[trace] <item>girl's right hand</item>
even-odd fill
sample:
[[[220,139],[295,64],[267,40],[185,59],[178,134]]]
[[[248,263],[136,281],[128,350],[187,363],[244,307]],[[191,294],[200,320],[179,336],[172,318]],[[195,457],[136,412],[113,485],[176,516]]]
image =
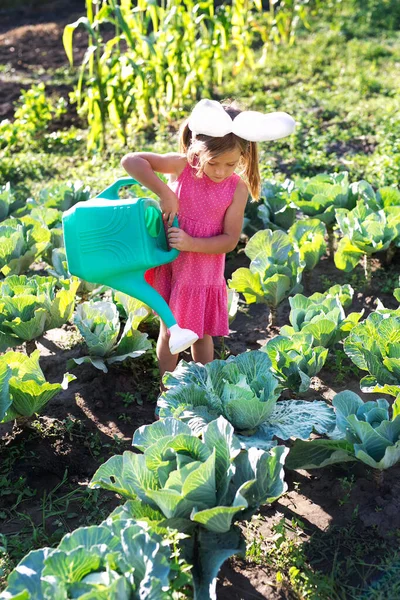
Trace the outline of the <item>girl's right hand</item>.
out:
[[[172,226],[175,217],[178,213],[179,204],[179,200],[177,196],[173,191],[168,188],[168,191],[164,194],[160,195],[160,205],[162,212],[162,216],[163,220],[167,222],[169,227]]]

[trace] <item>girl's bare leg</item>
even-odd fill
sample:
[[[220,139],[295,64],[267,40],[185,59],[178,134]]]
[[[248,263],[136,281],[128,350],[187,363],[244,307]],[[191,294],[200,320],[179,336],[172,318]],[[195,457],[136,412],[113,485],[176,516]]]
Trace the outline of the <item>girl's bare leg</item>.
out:
[[[159,336],[157,341],[156,352],[159,366],[161,381],[163,376],[166,371],[174,371],[178,361],[179,355],[174,355],[170,353],[169,346],[169,336],[167,328],[164,323],[160,319],[160,329]],[[161,389],[164,389],[161,382]]]
[[[214,345],[212,336],[205,334],[204,337],[198,340],[192,345],[191,350],[193,360],[200,363],[204,365],[210,362],[214,359]]]

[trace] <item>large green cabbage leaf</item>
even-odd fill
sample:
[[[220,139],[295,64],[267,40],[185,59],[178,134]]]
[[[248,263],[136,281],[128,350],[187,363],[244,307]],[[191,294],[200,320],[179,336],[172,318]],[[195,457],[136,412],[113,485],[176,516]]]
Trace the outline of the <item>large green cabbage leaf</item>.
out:
[[[47,227],[42,225],[38,220],[22,218],[9,218],[2,222],[0,226],[0,235],[2,239],[2,243],[0,246],[0,271],[5,276],[14,274],[18,275],[27,271],[31,264],[45,252],[50,246],[51,233]]]
[[[305,264],[300,258],[287,234],[282,231],[273,231],[267,229],[257,232],[248,242],[245,249],[246,255],[251,259],[250,268],[238,268],[232,275],[232,279],[228,281],[229,287],[243,294],[247,303],[264,303],[273,308],[277,307],[281,301],[293,293],[300,292],[302,288],[301,283],[302,273]]]
[[[77,378],[73,375],[66,373],[61,384],[51,384],[47,382],[39,365],[40,352],[37,350],[29,356],[18,352],[10,351],[0,356],[0,422],[5,422],[24,417],[30,417],[37,413],[60,391],[67,388],[69,382]]]
[[[190,561],[194,565],[195,599],[215,598],[216,575],[222,563],[226,558],[243,549],[241,536],[233,524],[236,520],[250,517],[260,505],[277,499],[285,490],[283,465],[288,449],[282,446],[273,448],[269,453],[255,448],[243,451],[232,427],[222,416],[204,427],[200,439],[182,422],[169,418],[140,428],[134,433],[133,444],[144,452],[141,456],[127,451],[121,456],[114,456],[97,470],[89,487],[100,487],[117,492],[126,498],[138,499],[164,515],[163,526],[175,526],[183,532],[195,528],[193,538],[197,542],[191,547]]]
[[[305,264],[305,270],[310,271],[317,265],[321,257],[325,254],[327,245],[326,246],[325,237],[327,233],[326,228],[323,222],[317,219],[305,219],[298,220],[289,228],[288,233],[289,237],[292,241],[295,249],[299,254],[300,258]]]
[[[98,526],[82,527],[64,536],[56,549],[47,548],[31,551],[17,566],[9,576],[7,589],[1,594],[0,598],[18,600],[25,598],[29,600],[43,600],[51,598],[81,598],[85,600],[139,600],[143,598],[151,600],[172,600],[176,577],[180,574],[180,585],[191,585],[191,577],[184,572],[185,563],[181,559],[177,560],[177,551],[172,555],[171,545],[176,539],[176,535],[170,530],[169,541],[165,540],[143,521],[138,522],[126,513],[115,514]]]
[[[400,397],[400,316],[393,311],[387,313],[376,312],[370,314],[367,319],[354,328],[344,343],[344,350],[353,362],[361,369],[370,372],[360,382],[362,391],[384,393]]]
[[[353,392],[346,390],[336,395],[333,399],[336,415],[336,428],[332,435],[335,439],[327,440],[323,439],[313,440],[309,442],[296,441],[287,460],[287,466],[293,469],[306,468],[317,468],[336,463],[358,460],[375,469],[382,470],[387,469],[400,462],[400,414],[390,416],[389,403],[383,398],[375,401],[363,402],[359,396]]]
[[[271,361],[265,352],[252,351],[229,358],[225,361],[216,360],[204,366],[193,362],[188,363],[181,361],[173,373],[167,373],[162,380],[168,389],[158,400],[161,418],[174,417],[186,422],[197,434],[208,423],[220,415],[224,416],[233,426],[243,446],[248,447],[268,448],[275,444],[274,436],[286,439],[293,437],[309,437],[313,429],[325,433],[334,427],[334,412],[325,402],[277,401],[282,388],[272,371]]]
[[[70,320],[74,311],[75,295],[80,282],[76,279],[58,280],[52,277],[46,277],[34,276],[29,278],[24,275],[15,275],[5,278],[0,284],[0,341],[0,352],[19,344],[25,341],[37,338],[45,331],[61,326]]]
[[[309,389],[311,381],[311,377],[315,376],[324,366],[329,350],[320,346],[313,347],[313,336],[309,334],[295,333],[289,338],[279,335],[268,341],[261,351],[266,352],[271,361],[273,373],[277,376],[282,385],[298,393],[304,393]]]
[[[400,236],[400,207],[388,212],[383,209],[379,210],[370,207],[363,200],[359,200],[354,210],[336,209],[336,219],[344,237],[340,241],[334,257],[335,264],[340,270],[350,271],[354,269],[363,255],[368,255],[388,249],[390,244]]]
[[[351,313],[346,317],[344,307],[351,303],[354,291],[347,283],[345,286],[336,285],[331,287],[324,293],[315,293],[308,297],[298,294],[289,298],[291,309],[289,316],[290,325],[283,326],[280,330],[280,335],[291,338],[297,333],[312,335],[314,345],[326,348],[333,345],[347,336],[349,331],[355,326],[363,314],[364,311]]]
[[[147,334],[139,332],[135,327],[148,313],[140,308],[130,313],[120,338],[119,334],[121,325],[118,311],[116,306],[113,302],[107,301],[94,302],[90,301],[82,303],[77,307],[74,320],[89,349],[89,356],[72,359],[76,364],[89,363],[104,372],[108,371],[106,364],[110,364],[130,358],[135,358],[140,356],[152,347]]]
[[[343,207],[348,208],[354,208],[355,202],[349,193],[348,172],[340,172],[342,173],[325,174],[319,174],[307,180],[300,180],[296,181],[296,186],[291,195],[291,200],[302,212],[305,216],[318,219],[327,225],[333,225],[335,218],[335,208]]]

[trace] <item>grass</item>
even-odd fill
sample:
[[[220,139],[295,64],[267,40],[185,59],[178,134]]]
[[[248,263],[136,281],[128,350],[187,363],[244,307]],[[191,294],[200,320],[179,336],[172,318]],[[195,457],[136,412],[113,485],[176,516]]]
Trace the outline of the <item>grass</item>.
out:
[[[246,561],[248,565],[268,565],[269,569],[275,572],[276,582],[291,593],[288,597],[300,600],[380,600],[397,598],[399,593],[400,557],[399,553],[393,549],[394,545],[382,540],[373,529],[367,530],[358,526],[355,514],[352,523],[345,527],[332,527],[327,531],[318,530],[311,534],[300,519],[290,519],[283,517],[271,528],[271,535],[264,537],[259,530],[266,517],[260,516],[255,517],[246,529],[247,544],[246,553]],[[347,479],[344,483],[344,503],[351,491],[352,481]]]

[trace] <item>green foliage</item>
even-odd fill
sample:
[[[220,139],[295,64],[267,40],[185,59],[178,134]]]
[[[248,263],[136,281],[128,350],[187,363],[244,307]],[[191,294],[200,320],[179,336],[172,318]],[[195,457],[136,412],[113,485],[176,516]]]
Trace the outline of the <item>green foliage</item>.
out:
[[[78,180],[70,180],[62,183],[54,184],[50,187],[46,187],[40,190],[37,198],[30,199],[29,206],[31,209],[35,207],[45,207],[49,209],[56,209],[63,212],[75,205],[76,203],[88,200],[90,195],[90,187],[83,182]]]
[[[288,467],[292,469],[304,469],[318,468],[337,463],[358,460],[375,469],[382,470],[387,469],[400,462],[400,415],[394,411],[390,417],[389,404],[384,398],[375,401],[363,402],[359,396],[353,392],[346,390],[336,395],[332,402],[335,409],[337,426],[331,440],[319,439],[306,442],[300,440],[295,442],[287,462]]]
[[[51,246],[51,233],[47,227],[36,220],[23,217],[19,219],[11,218],[7,219],[0,224],[0,235],[2,238],[2,243],[0,249],[0,270],[3,275],[18,275],[27,271],[32,263],[46,251]]]
[[[333,225],[335,218],[335,208],[349,206],[349,185],[347,172],[324,174],[319,174],[307,180],[300,180],[296,181],[296,186],[291,195],[291,199],[296,206],[302,211],[305,216],[319,219],[327,225]]]
[[[66,373],[61,384],[51,384],[47,382],[39,365],[40,352],[36,350],[29,358],[27,355],[11,351],[0,356],[0,422],[5,422],[23,418],[31,417],[42,409],[53,396],[63,389],[67,388],[70,381],[76,379],[74,375]]]
[[[325,236],[327,232],[324,223],[318,219],[306,219],[302,220],[298,220],[289,228],[288,233],[289,237],[292,241],[295,249],[299,254],[300,258],[305,264],[304,270],[311,271],[317,265],[321,257],[325,254],[326,250]]]
[[[315,376],[323,367],[327,358],[328,353],[328,349],[321,346],[313,347],[313,338],[311,334],[295,333],[292,337],[288,338],[280,335],[270,339],[267,343],[261,350],[267,353],[272,363],[272,371],[278,378],[282,385],[298,393],[306,392],[310,388],[311,377]]]
[[[347,336],[349,331],[354,327],[363,315],[363,311],[359,313],[353,312],[346,317],[344,307],[351,303],[354,291],[350,285],[334,285],[324,293],[315,293],[308,297],[298,294],[289,298],[291,309],[289,316],[291,326],[287,325],[280,328],[280,335],[290,338],[294,337],[296,333],[308,334],[312,336],[312,342],[315,346],[330,347]]]
[[[0,352],[20,344],[24,341],[36,339],[46,331],[55,328],[60,327],[71,319],[75,303],[75,296],[80,280],[57,280],[52,277],[46,277],[34,276],[29,278],[24,275],[18,276],[14,275],[6,278],[0,282]]]
[[[301,281],[304,264],[295,250],[289,236],[282,231],[273,231],[267,229],[257,232],[248,242],[245,249],[246,255],[251,259],[250,268],[238,268],[232,275],[232,279],[228,281],[229,287],[243,294],[247,303],[264,303],[274,310],[283,299],[294,293],[302,290]]]
[[[15,111],[13,121],[3,120],[0,124],[0,140],[2,140],[0,147],[15,150],[42,146],[44,134],[47,132],[50,122],[65,112],[65,100],[61,98],[56,102],[46,97],[44,83],[39,83],[26,91],[21,89],[21,95]]]
[[[120,4],[113,0],[106,0],[101,4],[86,4],[86,15],[65,27],[63,38],[64,47],[69,60],[73,65],[73,35],[78,26],[84,27],[88,35],[89,47],[80,69],[79,82],[74,94],[81,114],[87,115],[89,128],[88,147],[105,146],[108,121],[118,134],[122,142],[126,144],[129,127],[143,128],[154,122],[164,126],[181,114],[182,107],[198,98],[198,90],[212,95],[214,84],[221,85],[226,74],[237,76],[245,67],[255,67],[255,56],[252,46],[261,37],[265,51],[271,42],[293,43],[298,20],[305,21],[307,10],[306,2],[301,0],[281,2],[278,8],[271,5],[269,13],[263,12],[260,0],[238,0],[215,7],[213,0],[206,0],[199,4],[189,0],[182,2],[172,0],[166,4],[144,3],[137,7],[131,0]],[[112,24],[115,36],[106,42],[102,39],[101,28],[105,24]],[[227,52],[231,54],[230,61],[226,61]],[[260,62],[265,60],[265,52]]]
[[[338,268],[348,272],[354,269],[363,255],[369,256],[374,253],[388,249],[391,243],[395,241],[400,235],[400,206],[386,211],[370,207],[360,199],[353,210],[340,209],[336,210],[336,218],[341,231],[344,236],[340,241],[334,257],[335,264]]]
[[[0,187],[0,221],[4,220],[8,216],[10,209],[11,204],[16,200],[13,193],[9,182],[4,185]]]
[[[269,448],[276,443],[272,438],[288,439],[292,437],[308,438],[314,428],[321,432],[329,431],[333,426],[333,412],[324,402],[277,401],[281,388],[276,377],[271,373],[271,362],[266,353],[258,351],[252,351],[236,356],[231,356],[226,361],[216,360],[204,366],[191,362],[181,361],[173,373],[168,373],[164,376],[163,383],[168,389],[158,401],[161,418],[173,416],[187,423],[195,432],[199,432],[211,421],[222,414],[233,426],[243,447]]]
[[[104,372],[108,372],[107,365],[122,361],[128,358],[135,358],[141,355],[151,348],[151,344],[146,333],[140,333],[135,327],[145,316],[141,310],[130,313],[120,337],[119,338],[121,326],[117,307],[113,302],[105,301],[96,302],[88,301],[80,304],[77,308],[74,320],[89,349],[89,356],[73,359],[68,363],[69,367],[74,362],[79,365],[83,363],[90,363]]]
[[[400,397],[400,314],[383,314],[379,312],[369,314],[368,318],[354,328],[344,343],[344,350],[353,362],[361,369],[370,372],[360,382],[361,390],[365,392],[376,392],[385,393]],[[394,408],[396,415],[400,410],[400,406]]]
[[[143,522],[136,521],[122,513],[111,517],[98,526],[84,527],[77,529],[63,537],[56,549],[44,548],[30,552],[9,576],[7,588],[0,597],[18,600],[47,598],[56,596],[104,600],[111,598],[122,600],[145,598],[156,600],[173,600],[179,598],[178,591],[180,586],[190,583],[190,577],[185,574],[186,567],[175,550],[176,536],[172,531],[167,539],[163,539]]]
[[[135,432],[133,444],[145,453],[141,455],[127,452],[120,456],[114,456],[97,470],[90,484],[91,487],[102,487],[118,493],[126,498],[140,501],[163,515],[160,525],[174,527],[185,533],[192,533],[186,555],[188,562],[193,564],[193,574],[196,600],[206,598],[215,599],[216,576],[222,563],[232,554],[242,551],[241,535],[233,524],[234,520],[250,518],[260,504],[273,502],[287,489],[283,479],[283,464],[288,450],[284,446],[273,448],[269,453],[252,448],[246,451],[241,450],[239,442],[233,433],[233,428],[222,416],[204,427],[201,440],[193,435],[189,426],[175,419],[167,419],[142,427]]]
[[[281,230],[286,231],[292,226],[296,219],[296,206],[290,201],[290,196],[294,186],[293,182],[288,179],[282,184],[273,180],[263,182],[261,192],[261,198],[263,202],[258,208],[258,215],[263,224],[264,228],[268,228],[272,230]]]

